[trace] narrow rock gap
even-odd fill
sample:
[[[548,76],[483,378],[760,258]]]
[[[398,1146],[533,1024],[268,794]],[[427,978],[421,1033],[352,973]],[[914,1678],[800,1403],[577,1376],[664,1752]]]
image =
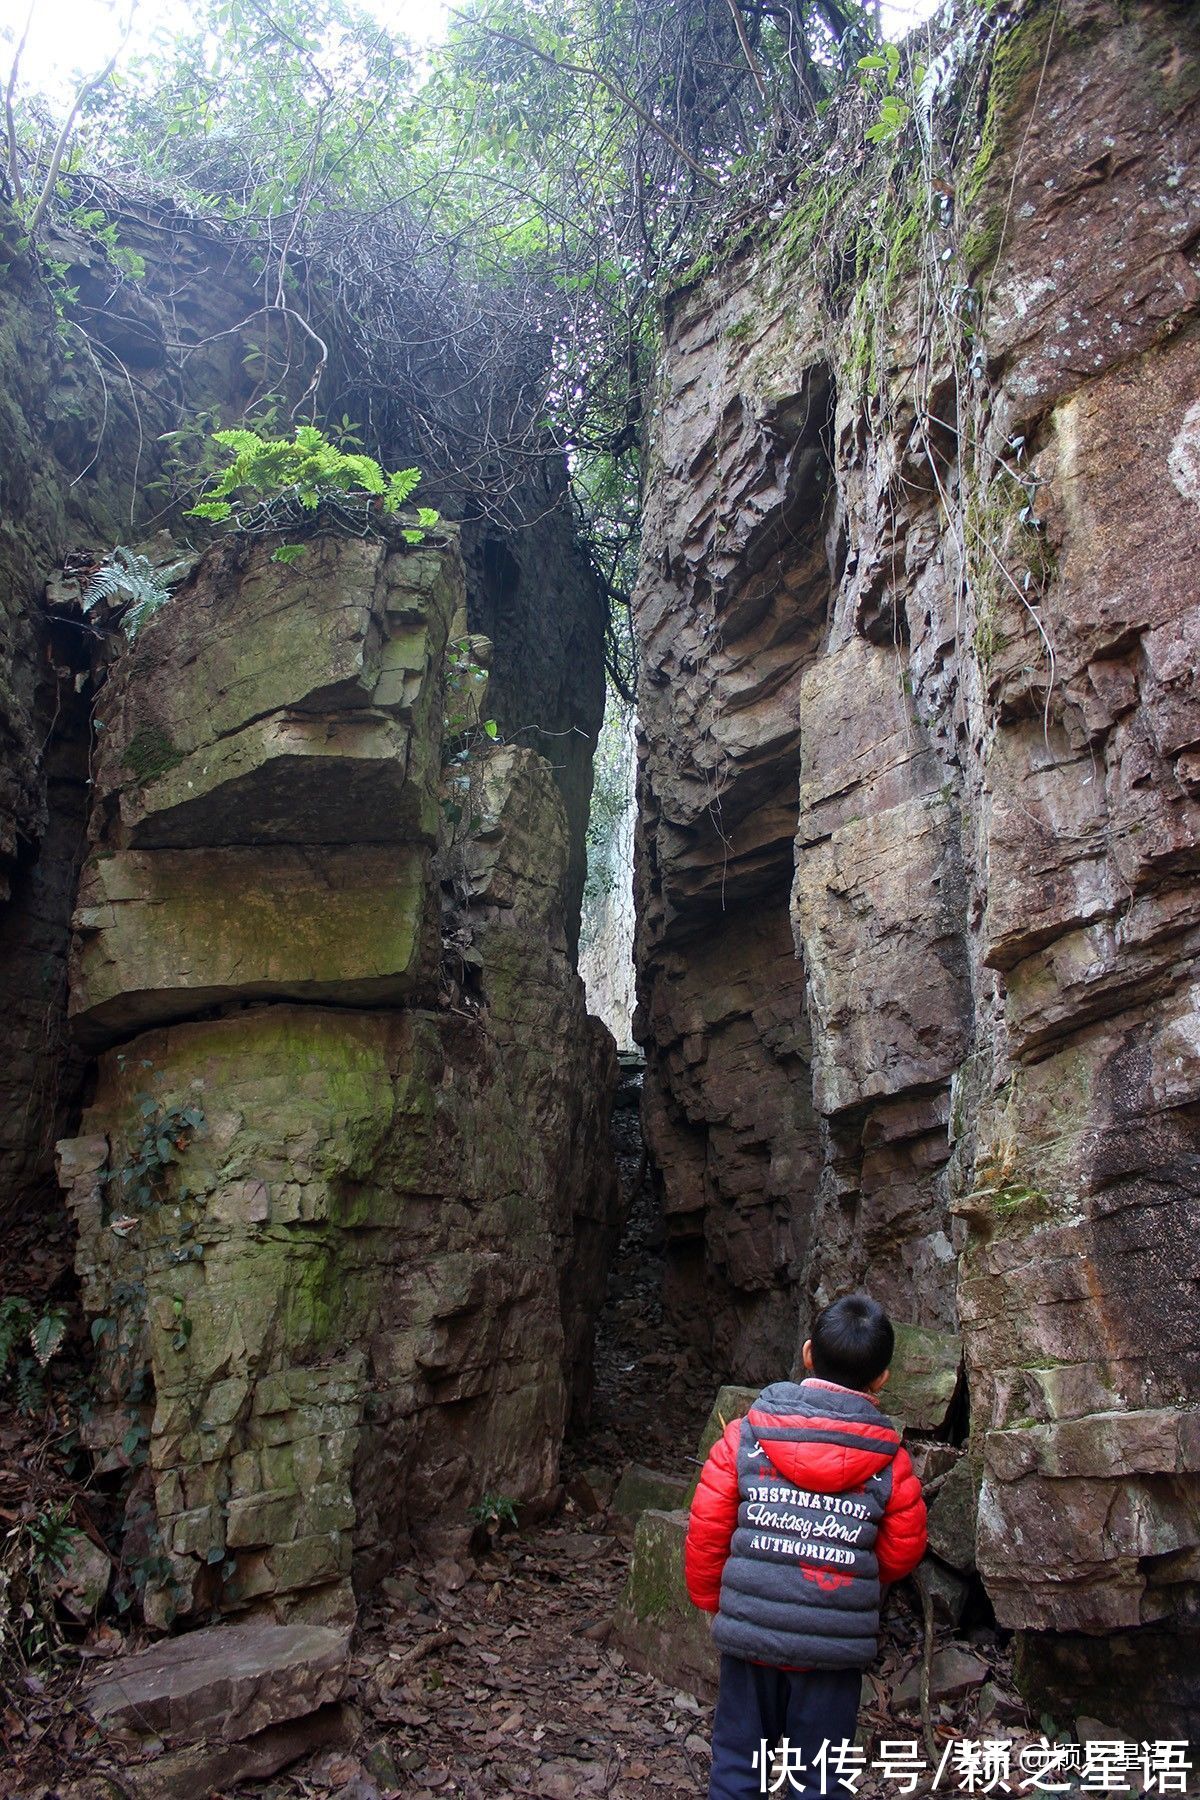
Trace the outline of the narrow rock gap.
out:
[[[614,1106],[612,1136],[621,1187],[621,1234],[609,1276],[607,1296],[596,1326],[593,1409],[587,1430],[574,1436],[566,1451],[571,1465],[590,1460],[619,1475],[626,1465],[637,1464],[677,1476],[691,1469],[696,1441],[712,1401],[714,1375],[666,1318],[663,1300],[666,1240],[659,1193],[645,1150],[639,1111],[645,1063],[640,1055],[625,1055]]]

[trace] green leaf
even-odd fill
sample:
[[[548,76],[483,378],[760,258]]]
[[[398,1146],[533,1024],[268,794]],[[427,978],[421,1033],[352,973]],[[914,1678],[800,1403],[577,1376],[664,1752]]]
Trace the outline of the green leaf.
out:
[[[29,1333],[29,1341],[37,1362],[42,1369],[48,1364],[63,1342],[67,1328],[67,1315],[61,1308],[53,1308],[44,1313],[36,1322]]]

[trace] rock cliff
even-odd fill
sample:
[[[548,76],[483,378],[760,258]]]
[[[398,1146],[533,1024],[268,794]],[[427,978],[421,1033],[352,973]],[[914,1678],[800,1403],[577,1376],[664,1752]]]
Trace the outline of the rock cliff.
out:
[[[1187,10],[1072,0],[947,29],[922,91],[922,172],[863,146],[864,113],[767,219],[703,261],[669,301],[652,419],[645,537],[636,611],[641,653],[640,1034],[648,1051],[646,1129],[662,1187],[675,1310],[728,1376],[755,1380],[790,1363],[811,1306],[854,1284],[869,1286],[907,1323],[963,1334],[978,1507],[978,1566],[1002,1624],[1020,1628],[1030,1685],[1105,1693],[1103,1717],[1194,1729],[1197,1603],[1200,1347],[1197,1305],[1197,755],[1200,247],[1197,126],[1200,32]]]
[[[89,847],[75,917],[70,1006],[77,1035],[100,1054],[81,1135],[60,1145],[105,1401],[89,1429],[109,1463],[145,1465],[131,1492],[127,1526],[151,1571],[145,1597],[150,1618],[256,1606],[328,1619],[353,1611],[349,1582],[385,1573],[400,1541],[447,1542],[485,1491],[534,1502],[553,1492],[566,1413],[587,1398],[592,1318],[610,1248],[615,1189],[605,1133],[616,1071],[612,1039],[586,1012],[565,934],[569,832],[548,766],[524,747],[477,746],[451,766],[469,789],[469,818],[457,822],[441,766],[447,647],[465,627],[465,585],[457,547],[320,536],[293,568],[272,563],[267,543],[216,547],[119,660],[101,694]]]
[[[79,583],[69,575],[170,526],[181,541],[196,536],[180,511],[194,492],[207,428],[235,421],[273,395],[297,400],[309,385],[312,346],[290,344],[263,315],[256,276],[218,227],[104,193],[126,249],[145,263],[136,281],[109,261],[102,239],[55,226],[43,248],[60,272],[48,286],[33,261],[15,213],[0,199],[0,417],[6,446],[0,473],[0,1133],[0,1208],[36,1209],[53,1201],[53,1143],[78,1112],[84,1070],[66,1021],[68,927],[86,832],[91,706],[100,645],[78,611]],[[471,516],[461,527],[468,628],[493,639],[492,712],[505,738],[545,756],[566,805],[569,829],[566,922],[570,942],[577,936],[593,750],[603,711],[604,605],[573,532],[561,459],[550,456],[513,492],[503,521]],[[104,869],[120,893],[90,892],[97,908],[119,903],[131,921],[149,822],[128,837],[133,860]],[[448,472],[427,466],[422,496],[437,500]],[[404,444],[380,447],[394,467]],[[352,398],[354,367],[339,372]]]

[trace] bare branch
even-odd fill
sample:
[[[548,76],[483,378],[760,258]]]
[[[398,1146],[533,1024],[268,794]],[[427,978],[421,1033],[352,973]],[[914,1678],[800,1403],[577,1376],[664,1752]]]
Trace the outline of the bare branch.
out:
[[[121,39],[109,60],[100,73],[84,82],[76,94],[55,144],[44,186],[28,227],[30,236],[35,236],[54,193],[61,165],[77,115],[86,97],[109,78],[130,36],[138,0],[132,0],[128,17]]]
[[[558,59],[530,41],[492,26],[481,19],[470,17],[453,7],[448,7],[453,16],[496,39],[526,51],[542,62],[561,72],[576,74],[599,84],[665,142],[668,146],[688,167],[711,187],[718,189],[720,184],[710,171],[684,148],[663,126],[624,89],[606,74],[589,66]]]
[[[5,95],[7,142],[7,171],[14,195],[19,205],[24,203],[24,189],[20,174],[13,101],[20,63],[36,9],[36,0],[32,0],[20,39],[16,47]]]

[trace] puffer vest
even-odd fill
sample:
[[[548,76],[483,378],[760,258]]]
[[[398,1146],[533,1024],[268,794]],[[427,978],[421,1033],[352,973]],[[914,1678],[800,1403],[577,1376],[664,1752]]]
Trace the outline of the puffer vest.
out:
[[[796,1669],[864,1668],[876,1656],[881,1592],[875,1540],[893,1485],[892,1461],[900,1438],[871,1402],[843,1390],[825,1395],[821,1411],[834,1417],[771,1416],[771,1398],[799,1392],[791,1383],[765,1392],[742,1426],[737,1455],[739,1498],[738,1519],[721,1582],[719,1610],[713,1628],[714,1641],[722,1652],[771,1666]],[[835,1493],[787,1479],[771,1459],[771,1446],[786,1443],[788,1467],[795,1473],[810,1446],[814,1477],[829,1466],[830,1452],[845,1448],[848,1471],[874,1468],[865,1478]],[[857,1427],[870,1432],[870,1454],[860,1461],[853,1453]]]

